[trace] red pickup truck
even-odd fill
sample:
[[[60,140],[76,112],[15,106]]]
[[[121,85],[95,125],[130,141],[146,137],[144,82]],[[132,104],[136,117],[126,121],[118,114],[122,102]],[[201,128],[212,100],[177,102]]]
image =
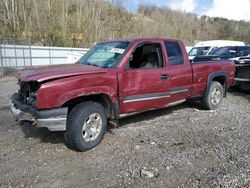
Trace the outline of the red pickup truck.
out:
[[[103,42],[96,45],[75,64],[49,66],[36,68],[27,68],[21,71],[17,74],[18,82],[20,86],[20,90],[12,95],[11,102],[11,109],[17,120],[25,120],[32,121],[39,127],[46,127],[51,131],[65,131],[65,142],[68,147],[80,151],[84,151],[94,147],[102,140],[106,130],[108,120],[112,120],[118,123],[118,119],[124,116],[152,109],[163,108],[181,103],[188,99],[193,98],[200,99],[203,105],[207,109],[215,109],[219,107],[223,99],[226,95],[227,88],[231,86],[234,80],[235,68],[233,61],[226,61],[196,62],[190,63],[183,43],[179,40],[159,38],[132,38],[119,40]]]

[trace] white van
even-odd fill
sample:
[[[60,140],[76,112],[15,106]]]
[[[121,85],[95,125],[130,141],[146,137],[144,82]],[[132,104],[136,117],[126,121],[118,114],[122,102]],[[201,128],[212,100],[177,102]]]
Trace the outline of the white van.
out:
[[[193,48],[189,51],[188,56],[189,54],[189,59],[192,60],[195,56],[204,55],[208,55],[211,51],[216,49],[220,47],[231,46],[244,46],[245,44],[244,42],[238,41],[220,40],[212,40],[210,41],[201,41],[195,44]]]
[[[192,46],[185,46],[187,53],[191,52],[189,51],[194,47]]]

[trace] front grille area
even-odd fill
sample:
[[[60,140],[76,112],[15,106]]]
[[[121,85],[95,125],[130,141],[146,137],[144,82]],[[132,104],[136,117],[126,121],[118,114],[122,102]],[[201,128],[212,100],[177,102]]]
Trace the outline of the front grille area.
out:
[[[38,83],[36,82],[23,82],[19,81],[18,84],[20,85],[19,96],[22,101],[27,104],[31,104],[34,103],[34,102],[36,98],[36,92],[39,88],[40,87]]]
[[[250,79],[250,64],[246,64],[245,66],[236,66],[236,75],[234,76],[241,78],[246,78]]]
[[[29,98],[31,94],[31,89],[30,85],[26,82],[22,82],[18,85],[20,85],[20,98],[24,100],[28,100],[26,99]]]

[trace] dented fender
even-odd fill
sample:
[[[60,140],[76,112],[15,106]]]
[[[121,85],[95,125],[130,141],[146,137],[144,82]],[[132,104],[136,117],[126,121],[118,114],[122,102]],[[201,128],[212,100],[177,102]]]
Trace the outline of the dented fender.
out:
[[[117,100],[116,97],[116,92],[110,87],[106,86],[103,86],[99,87],[92,87],[80,89],[78,89],[64,93],[58,98],[56,103],[61,106],[62,105],[71,100],[80,97],[89,96],[93,95],[104,94],[110,97],[111,101],[114,102]]]
[[[46,109],[51,108],[60,107],[67,102],[75,98],[86,96],[101,94],[105,94],[110,97],[111,101],[114,102],[116,101],[117,91],[117,75],[116,70],[110,70],[108,73],[85,75],[83,75],[54,80],[44,83],[43,83],[37,92],[36,99],[36,105],[38,109]]]

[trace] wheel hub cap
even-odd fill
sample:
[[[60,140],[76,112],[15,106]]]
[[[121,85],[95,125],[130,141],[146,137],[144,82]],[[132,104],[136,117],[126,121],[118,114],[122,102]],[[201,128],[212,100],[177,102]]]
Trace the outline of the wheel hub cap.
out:
[[[82,131],[85,142],[89,142],[95,140],[99,135],[101,131],[102,125],[102,120],[101,116],[97,113],[94,113],[90,114],[86,120],[85,120]]]
[[[211,103],[214,105],[218,105],[220,102],[222,95],[221,97],[221,93],[219,89],[218,88],[214,88],[213,92],[212,90],[211,99]]]

